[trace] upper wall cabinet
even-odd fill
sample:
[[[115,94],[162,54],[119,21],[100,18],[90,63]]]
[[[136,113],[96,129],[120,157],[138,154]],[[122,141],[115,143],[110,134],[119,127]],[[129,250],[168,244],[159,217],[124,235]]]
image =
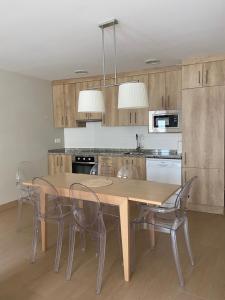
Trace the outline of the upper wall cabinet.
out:
[[[114,86],[114,79],[110,79],[106,80],[106,85],[113,85],[111,86],[103,89],[103,90],[105,101],[105,113],[103,114],[102,123],[103,126],[111,127],[120,125],[119,124],[118,119],[118,86]],[[102,83],[103,86],[103,80],[101,83]]]
[[[76,127],[76,101],[75,84],[61,84],[59,85],[54,85],[53,88],[53,109],[54,121],[54,125],[56,128],[75,127]]]
[[[199,63],[187,65],[182,66],[182,89],[194,88],[208,86],[225,85],[225,60],[221,60],[223,61],[216,61],[203,63]]]
[[[118,112],[118,120],[119,126],[139,126],[148,125],[148,108],[145,108],[141,109],[119,109]],[[123,83],[133,81],[145,82],[147,88],[148,90],[148,77],[147,73],[142,75],[136,75],[120,77],[118,79],[118,83]]]
[[[174,110],[182,108],[181,107],[181,70],[175,70],[173,71],[154,73],[149,74],[149,110]]]
[[[83,90],[90,89],[99,89],[100,87],[100,80],[93,80],[89,81],[85,81],[77,83],[76,84],[76,95],[77,99],[76,104],[77,102],[77,107],[76,109],[77,115],[76,117],[77,121],[81,121],[96,120],[101,120],[102,118],[102,114],[100,113],[83,113],[78,112],[78,104],[79,92]]]

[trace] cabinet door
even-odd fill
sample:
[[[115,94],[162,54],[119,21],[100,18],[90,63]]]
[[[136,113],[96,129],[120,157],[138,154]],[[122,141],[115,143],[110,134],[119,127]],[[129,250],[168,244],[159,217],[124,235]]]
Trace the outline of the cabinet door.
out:
[[[68,128],[72,128],[76,127],[76,97],[75,88],[75,84],[67,84],[65,85],[64,86],[64,102],[65,120],[65,127]]]
[[[138,172],[138,176],[137,180],[138,179],[146,180],[146,161],[144,157],[135,157],[135,164],[137,168]]]
[[[225,91],[225,87],[218,86],[214,87],[197,89],[192,89],[183,91],[182,102],[183,100],[182,106],[183,138],[183,157],[182,162],[184,167],[211,168],[224,168],[224,111]]]
[[[188,65],[182,66],[182,89],[187,89],[191,88],[202,87],[202,76],[203,68],[202,64],[195,64],[191,65]]]
[[[52,175],[59,174],[61,171],[60,159],[60,155],[53,154],[49,154],[48,157],[48,171],[49,175]]]
[[[220,61],[210,62],[204,63],[203,68],[203,85],[206,86],[225,85],[225,59],[224,61]]]
[[[180,70],[176,70],[174,71],[166,72],[166,91],[165,106],[166,110],[174,110],[181,109],[181,72]]]
[[[57,128],[62,128],[65,126],[64,111],[64,86],[62,85],[54,85],[53,88],[53,110],[54,122],[54,126]]]
[[[119,125],[118,118],[118,87],[116,86],[110,86],[112,87],[108,87],[103,90],[104,94],[105,102],[105,113],[103,114],[102,125],[110,127]],[[109,79],[111,80],[107,80],[106,83],[107,85],[111,85],[114,83],[114,79]]]
[[[72,173],[72,156],[70,155],[65,155],[61,154],[60,156],[59,154],[60,164],[60,172],[63,173]]]
[[[109,156],[99,156],[98,159],[98,174],[102,176],[115,176],[113,164],[113,158]]]
[[[183,184],[193,176],[199,176],[194,183],[192,192],[188,206],[191,209],[195,210],[208,212],[223,213],[224,205],[224,170],[220,169],[211,169],[189,168],[183,168],[182,170],[183,180]]]
[[[87,83],[87,87],[88,89],[92,89],[93,87],[93,89],[100,90],[100,86],[101,82],[100,80],[91,80],[93,81],[88,81]],[[88,119],[91,120],[102,120],[102,113],[88,113]]]
[[[76,119],[79,121],[84,121],[88,119],[88,114],[83,112],[78,112],[78,108],[79,96],[80,91],[87,89],[87,83],[85,82],[78,82],[80,83],[76,83],[75,89],[76,99]]]
[[[165,73],[151,73],[153,74],[149,74],[149,82],[148,86],[149,92],[149,109],[152,110],[164,110],[165,108],[165,100],[166,102],[165,95]]]
[[[131,114],[131,124],[135,126],[141,126],[148,125],[148,107],[146,108],[130,110]],[[145,85],[148,93],[148,75],[146,74],[141,74],[139,75],[134,75],[129,77],[129,81],[136,81],[145,83]]]

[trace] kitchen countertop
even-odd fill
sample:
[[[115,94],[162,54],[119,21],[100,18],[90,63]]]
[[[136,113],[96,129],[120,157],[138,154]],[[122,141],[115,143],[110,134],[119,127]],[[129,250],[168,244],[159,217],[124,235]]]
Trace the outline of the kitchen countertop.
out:
[[[158,158],[163,159],[161,158],[170,159],[181,159],[182,155],[177,153],[177,150],[172,150],[150,149],[141,149],[141,151],[137,151],[136,149],[121,149],[105,148],[107,149],[99,148],[62,148],[60,149],[53,149],[48,151],[49,154],[66,154],[74,156],[100,156],[98,155],[105,156],[135,156],[149,158]]]

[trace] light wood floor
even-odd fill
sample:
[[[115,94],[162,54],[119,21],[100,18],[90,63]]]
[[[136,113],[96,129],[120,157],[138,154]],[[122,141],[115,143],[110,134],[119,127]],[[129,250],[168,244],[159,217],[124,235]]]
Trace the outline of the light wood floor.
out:
[[[15,227],[16,207],[0,213],[0,300],[87,300],[91,299],[124,300],[204,300],[225,300],[225,218],[221,216],[192,212],[189,214],[192,245],[196,264],[194,268],[190,265],[185,249],[182,233],[179,237],[179,245],[184,276],[186,284],[183,289],[179,287],[171,250],[169,236],[161,234],[157,235],[157,245],[154,251],[149,251],[146,232],[139,232],[137,236],[137,258],[136,271],[128,284],[124,282],[115,231],[111,230],[108,235],[105,267],[102,291],[100,297],[95,294],[97,260],[95,256],[95,245],[88,241],[88,250],[84,253],[80,252],[79,241],[76,246],[77,256],[75,260],[74,272],[71,281],[67,282],[64,277],[66,264],[68,238],[66,232],[60,271],[57,275],[52,270],[55,247],[55,228],[49,228],[50,248],[46,254],[40,253],[37,263],[33,265],[29,263],[29,259],[31,247],[32,225],[31,209],[27,207],[24,213],[23,231],[17,233]]]

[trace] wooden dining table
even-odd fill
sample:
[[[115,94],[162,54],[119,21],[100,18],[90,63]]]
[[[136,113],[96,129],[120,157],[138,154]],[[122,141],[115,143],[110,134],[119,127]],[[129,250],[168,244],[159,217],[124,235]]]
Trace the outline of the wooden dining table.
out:
[[[60,174],[43,177],[53,184],[60,195],[66,197],[70,197],[70,185],[75,182],[80,183],[88,183],[88,180],[99,179],[103,179],[112,180],[110,185],[92,188],[95,192],[102,203],[116,205],[119,207],[120,219],[123,259],[124,277],[125,281],[130,281],[130,246],[129,221],[130,223],[129,214],[129,203],[136,202],[144,203],[158,206],[163,204],[166,200],[180,188],[180,186],[176,185],[155,182],[142,180],[128,179],[122,179],[114,177],[95,176],[91,175],[68,173],[64,173]],[[47,251],[47,225],[44,219],[41,223],[41,232],[42,250]],[[46,200],[44,189],[41,189],[40,202],[41,210],[44,215],[46,206]],[[26,185],[32,185],[31,181],[23,183]]]

